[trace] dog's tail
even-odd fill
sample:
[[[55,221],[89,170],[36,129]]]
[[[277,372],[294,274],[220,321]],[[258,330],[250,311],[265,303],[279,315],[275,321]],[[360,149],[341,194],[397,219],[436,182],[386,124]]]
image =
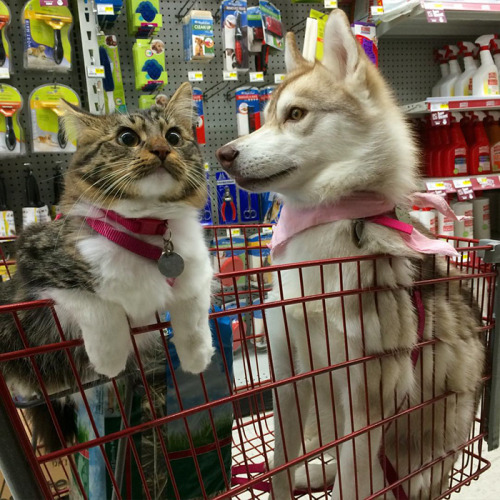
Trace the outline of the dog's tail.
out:
[[[25,410],[30,423],[35,443],[44,447],[45,452],[51,452],[62,448],[61,441],[58,435],[51,415],[46,404],[42,404]],[[75,406],[74,401],[68,397],[63,400],[55,400],[51,402],[53,407],[57,423],[62,432],[65,442],[65,446],[69,446],[76,441],[77,431]]]

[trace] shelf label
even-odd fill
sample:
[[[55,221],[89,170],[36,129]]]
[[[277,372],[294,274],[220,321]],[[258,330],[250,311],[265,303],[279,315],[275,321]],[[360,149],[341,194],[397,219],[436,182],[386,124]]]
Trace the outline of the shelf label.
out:
[[[286,76],[285,74],[275,74],[274,76],[274,80],[275,84],[279,84],[283,82]]]
[[[449,110],[449,103],[445,102],[440,102],[442,103],[430,103],[430,110],[431,112],[436,111],[444,111]]]
[[[97,14],[100,15],[113,15],[115,14],[113,4],[97,4]]]
[[[453,184],[456,190],[458,199],[460,201],[466,201],[471,200],[475,198],[475,194],[472,185],[471,180],[467,178],[462,179],[454,179]]]
[[[249,75],[249,81],[252,82],[263,82],[264,80],[264,76],[263,72],[250,72]]]
[[[427,181],[426,184],[427,191],[441,191],[445,192],[446,191],[446,187],[444,182],[442,181]]]
[[[188,80],[194,82],[199,81],[203,81],[203,72],[199,71],[189,71],[188,74]]]
[[[240,236],[241,236],[241,229],[237,228],[233,228],[228,231],[227,235],[228,239],[231,235],[233,237]]]
[[[40,7],[55,7],[68,6],[68,0],[40,0]]]
[[[372,16],[378,16],[383,14],[384,13],[384,9],[383,6],[371,6],[370,10]]]
[[[273,230],[273,229],[275,226],[271,227],[266,227],[262,228],[262,234],[272,234]]]
[[[236,72],[223,71],[223,80],[226,81],[237,81],[238,79],[238,73]]]
[[[8,68],[0,68],[0,79],[6,79],[10,78],[10,73]]]
[[[464,187],[472,187],[472,184],[470,179],[466,178],[461,178],[459,179],[453,179],[453,184],[456,189]]]
[[[444,11],[441,6],[441,8],[435,8],[424,11],[426,12],[427,22],[430,23],[446,23],[447,19]]]
[[[338,4],[337,0],[324,0],[324,8],[328,9],[332,9],[337,8]]]
[[[104,78],[105,74],[104,66],[97,66],[93,65],[87,67],[87,76],[90,78]]]
[[[481,189],[495,189],[500,187],[500,177],[498,176],[490,176],[488,177],[480,177],[476,178],[478,184]]]
[[[449,116],[449,112],[447,111],[438,111],[436,112],[432,112],[431,115],[431,121],[432,125],[437,126],[448,125],[450,121]]]

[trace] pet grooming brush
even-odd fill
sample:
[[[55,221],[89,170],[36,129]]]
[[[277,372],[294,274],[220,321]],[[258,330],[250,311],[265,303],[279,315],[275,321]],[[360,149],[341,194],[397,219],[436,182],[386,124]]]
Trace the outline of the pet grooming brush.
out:
[[[44,22],[52,28],[54,32],[54,48],[53,46],[54,62],[59,65],[63,60],[64,56],[64,50],[62,42],[61,31],[64,25],[72,23],[73,19],[71,16],[62,16],[54,14],[47,14],[31,11],[28,13],[31,18]]]
[[[115,88],[111,64],[107,51],[104,47],[100,46],[99,49],[99,55],[101,64],[104,68],[103,88],[107,94],[108,112],[113,114],[115,111],[114,90]]]
[[[158,80],[164,70],[162,66],[158,61],[154,60],[147,60],[142,69],[142,71],[146,72],[152,80]]]
[[[0,66],[3,66],[6,60],[6,51],[4,46],[2,32],[3,28],[7,25],[10,19],[11,18],[7,15],[0,15]]]
[[[9,151],[13,151],[16,147],[17,139],[15,133],[14,126],[13,117],[17,111],[21,108],[22,102],[8,102],[0,101],[0,113],[4,115],[6,123],[5,136],[5,142],[7,147]]]
[[[58,143],[61,149],[65,149],[67,145],[67,138],[64,129],[62,125],[61,118],[63,114],[62,110],[59,107],[59,101],[46,101],[40,100],[38,101],[34,101],[34,107],[38,109],[44,108],[49,109],[55,113],[58,118],[58,131],[57,135]]]
[[[148,22],[152,22],[155,18],[158,13],[157,9],[149,1],[145,1],[140,3],[136,10],[136,13],[140,14],[144,20],[144,21]]]

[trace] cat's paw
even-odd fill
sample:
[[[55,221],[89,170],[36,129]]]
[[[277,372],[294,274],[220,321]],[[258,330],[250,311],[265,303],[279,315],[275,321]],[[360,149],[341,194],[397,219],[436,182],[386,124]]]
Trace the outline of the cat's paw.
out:
[[[198,346],[190,351],[181,361],[181,366],[184,371],[189,372],[194,374],[198,374],[202,372],[207,368],[210,363],[215,350],[212,345],[205,345],[201,346]]]
[[[125,369],[130,350],[127,345],[115,345],[113,349],[109,349],[95,350],[87,348],[87,353],[90,361],[96,373],[107,376],[109,378],[115,377]]]

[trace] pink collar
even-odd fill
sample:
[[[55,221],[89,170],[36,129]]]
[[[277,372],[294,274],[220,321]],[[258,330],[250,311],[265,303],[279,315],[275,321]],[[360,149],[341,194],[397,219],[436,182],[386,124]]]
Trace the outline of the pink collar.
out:
[[[151,260],[158,261],[163,252],[163,248],[153,245],[119,230],[104,220],[108,219],[111,220],[134,234],[163,236],[168,227],[168,221],[148,218],[126,218],[112,211],[101,210],[102,215],[98,217],[85,217],[86,224],[102,236],[125,249],[140,256]],[[176,279],[167,278],[167,282],[172,286]]]
[[[408,247],[418,252],[428,254],[438,254],[450,256],[458,256],[457,251],[447,242],[426,237],[410,224],[401,221],[390,216],[395,209],[395,205],[380,194],[369,192],[358,192],[335,203],[307,209],[296,209],[284,205],[278,222],[274,229],[271,244],[273,254],[284,249],[289,240],[306,229],[335,221],[346,220],[362,219],[397,230]],[[454,220],[464,220],[463,216],[457,217],[443,197],[427,193],[414,193],[411,197],[412,204],[422,207],[432,207]]]

